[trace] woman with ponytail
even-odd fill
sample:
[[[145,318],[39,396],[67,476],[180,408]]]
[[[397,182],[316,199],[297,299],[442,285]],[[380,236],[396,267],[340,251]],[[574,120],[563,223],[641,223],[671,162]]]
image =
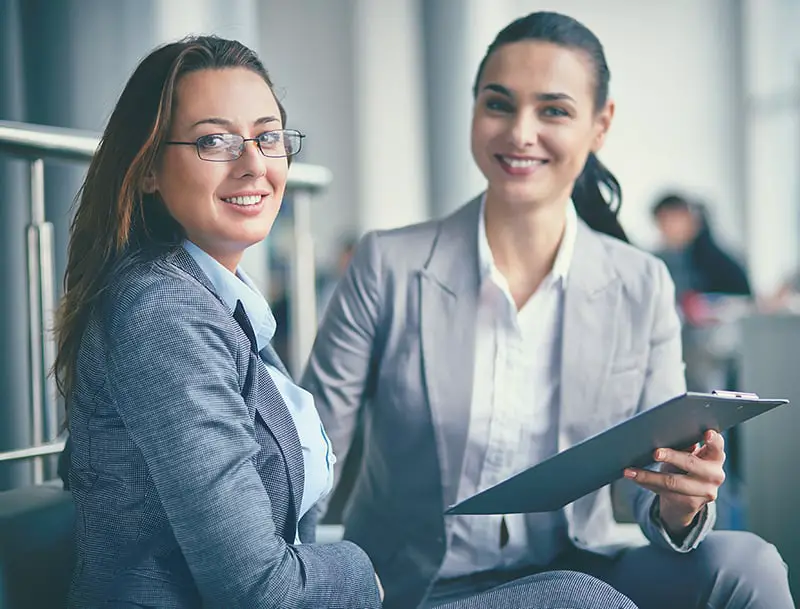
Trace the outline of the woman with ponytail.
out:
[[[642,608],[793,608],[784,566],[775,548],[749,533],[712,532],[725,455],[722,436],[710,431],[693,454],[665,449],[656,450],[657,470],[628,470],[630,507],[648,543],[629,548],[614,521],[610,491],[606,486],[553,513],[444,517],[445,508],[686,390],[673,283],[663,262],[629,245],[617,216],[622,197],[619,183],[598,158],[615,111],[609,96],[609,72],[601,43],[585,26],[562,14],[539,12],[517,19],[498,34],[479,67],[473,90],[472,153],[487,182],[485,192],[445,219],[365,236],[328,307],[302,383],[313,395],[339,461],[343,465],[359,419],[365,424],[364,457],[345,518],[346,537],[366,549],[386,590],[385,608],[428,607],[498,589],[556,569],[580,571],[606,581]]]

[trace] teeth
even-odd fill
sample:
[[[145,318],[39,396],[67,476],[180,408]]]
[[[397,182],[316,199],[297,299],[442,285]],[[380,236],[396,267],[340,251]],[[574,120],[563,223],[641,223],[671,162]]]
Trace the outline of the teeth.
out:
[[[254,205],[260,202],[263,196],[259,195],[252,195],[250,196],[241,196],[223,199],[225,202],[230,203],[241,206],[247,206]]]
[[[503,162],[513,168],[526,168],[531,167],[535,165],[540,165],[544,163],[544,161],[532,159],[524,159],[512,158],[504,156],[500,158],[502,158]]]

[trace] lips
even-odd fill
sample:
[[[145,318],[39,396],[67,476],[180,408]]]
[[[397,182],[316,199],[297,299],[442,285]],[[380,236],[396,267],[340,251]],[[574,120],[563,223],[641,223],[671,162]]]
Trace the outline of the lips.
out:
[[[550,161],[547,159],[532,157],[524,157],[498,154],[494,156],[498,161],[502,169],[508,174],[514,176],[526,176],[534,173]]]
[[[247,195],[237,196],[221,199],[226,203],[242,207],[248,207],[258,205],[265,196],[258,194],[253,195]]]

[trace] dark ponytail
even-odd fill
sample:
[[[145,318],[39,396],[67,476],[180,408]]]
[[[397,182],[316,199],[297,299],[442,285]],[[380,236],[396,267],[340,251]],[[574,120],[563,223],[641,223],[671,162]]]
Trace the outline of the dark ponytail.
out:
[[[595,35],[577,20],[561,14],[552,12],[536,12],[516,20],[504,28],[490,45],[479,67],[472,93],[477,98],[479,82],[489,57],[499,48],[507,44],[526,40],[546,42],[569,48],[581,50],[587,54],[595,69],[595,111],[601,110],[607,102],[610,76],[602,45]],[[621,187],[614,175],[601,163],[594,153],[590,153],[583,170],[574,186],[572,197],[578,216],[592,229],[627,242],[627,237],[617,217],[622,201]]]
[[[622,198],[621,188],[617,179],[599,160],[592,151],[588,157],[583,170],[573,188],[572,199],[579,217],[591,228],[596,231],[619,239],[628,243],[628,238],[617,217]],[[602,192],[607,190],[607,196]]]

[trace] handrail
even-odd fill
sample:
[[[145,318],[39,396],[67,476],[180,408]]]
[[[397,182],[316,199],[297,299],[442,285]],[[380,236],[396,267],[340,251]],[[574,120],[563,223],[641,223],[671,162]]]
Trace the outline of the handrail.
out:
[[[44,158],[82,162],[90,161],[99,144],[100,136],[90,131],[30,124],[13,121],[0,120],[0,154],[9,154],[33,159]],[[333,178],[330,170],[322,166],[294,162],[291,166],[287,183],[288,188],[316,191],[327,187]]]
[[[0,452],[0,462],[6,462],[23,460],[59,454],[65,449],[66,440],[61,440],[32,447],[4,452]]]
[[[86,163],[90,161],[100,142],[99,134],[89,131],[0,120],[0,154],[29,160],[30,221],[26,229],[29,320],[29,353],[31,364],[31,437],[34,447],[0,453],[0,462],[34,458],[34,483],[40,483],[44,474],[41,457],[58,452],[56,413],[56,392],[54,380],[47,372],[51,369],[55,355],[54,338],[43,329],[51,327],[55,305],[55,280],[52,224],[45,219],[44,191],[44,159],[50,159]],[[312,241],[310,197],[330,184],[332,171],[322,166],[293,162],[285,186],[293,192],[292,309],[289,334],[292,352],[291,370],[295,375],[310,351],[316,329],[315,267]]]

